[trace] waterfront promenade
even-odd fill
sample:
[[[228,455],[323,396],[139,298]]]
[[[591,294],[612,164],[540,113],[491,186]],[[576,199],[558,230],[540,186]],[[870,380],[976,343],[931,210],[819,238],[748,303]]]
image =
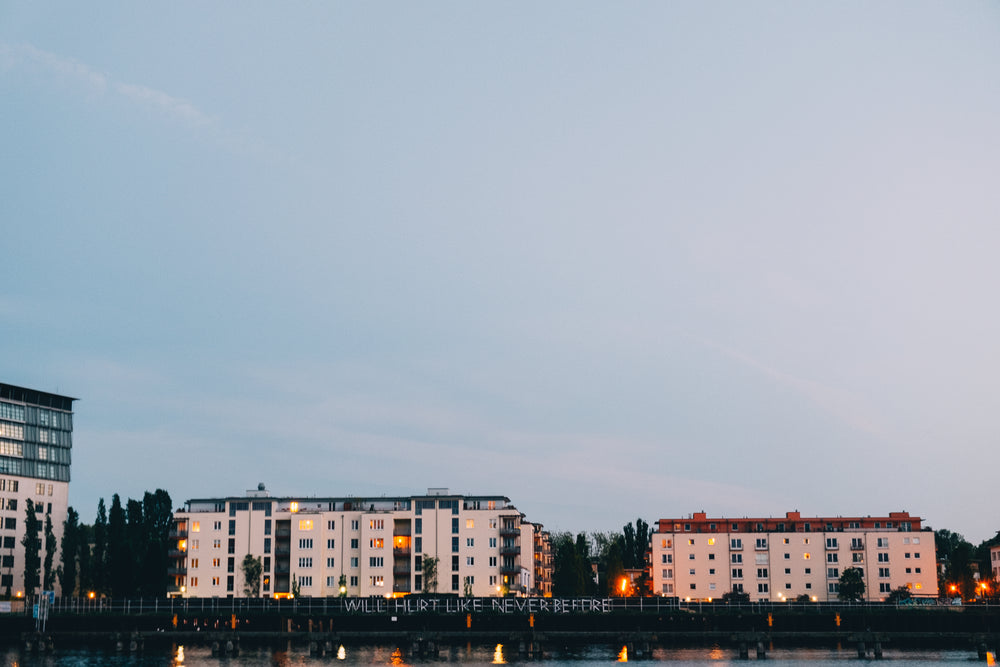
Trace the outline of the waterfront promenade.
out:
[[[635,656],[659,646],[723,646],[740,654],[792,647],[857,647],[860,654],[874,655],[887,645],[896,648],[951,648],[982,654],[1000,649],[1000,605],[953,606],[816,603],[687,603],[663,598],[557,599],[527,598],[472,598],[411,596],[399,599],[369,598],[308,598],[289,600],[231,598],[131,600],[57,600],[49,607],[44,636],[38,634],[30,605],[0,615],[0,641],[19,642],[37,651],[76,646],[141,651],[146,647],[179,644],[214,646],[221,652],[245,647],[293,643],[321,653],[339,645],[403,645],[412,653],[432,652],[449,645],[502,643],[532,655],[560,647],[587,644],[630,645]]]

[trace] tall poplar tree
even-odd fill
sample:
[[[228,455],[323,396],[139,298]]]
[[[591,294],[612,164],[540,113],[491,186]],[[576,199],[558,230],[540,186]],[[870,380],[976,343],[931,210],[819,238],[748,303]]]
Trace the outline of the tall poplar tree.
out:
[[[107,539],[107,574],[109,587],[112,597],[120,597],[128,594],[128,584],[130,568],[130,554],[126,539],[127,528],[125,514],[120,497],[117,493],[113,495],[108,518]]]
[[[68,507],[67,516],[63,526],[63,533],[60,546],[61,559],[60,586],[62,595],[66,597],[74,596],[78,579],[78,564],[80,535],[79,516],[73,507]]]
[[[29,498],[26,502],[25,532],[21,542],[24,547],[24,589],[25,595],[29,600],[33,598],[40,583],[39,571],[41,563],[40,553],[41,549],[41,541],[39,537],[40,525],[35,510],[35,503]]]
[[[91,575],[90,587],[99,595],[107,594],[109,590],[109,584],[107,571],[108,557],[107,549],[108,531],[108,518],[104,498],[99,499],[97,514],[93,528],[93,549],[89,564]]]
[[[161,488],[152,493],[147,491],[143,498],[143,510],[145,549],[139,579],[140,590],[145,595],[157,597],[166,597],[168,580],[166,574],[168,566],[169,535],[172,525],[172,502],[168,492]]]
[[[53,531],[53,527],[50,514],[46,514],[44,527],[45,541],[44,547],[45,551],[43,570],[43,590],[51,591],[54,587],[55,582],[54,557],[57,549],[56,538]]]

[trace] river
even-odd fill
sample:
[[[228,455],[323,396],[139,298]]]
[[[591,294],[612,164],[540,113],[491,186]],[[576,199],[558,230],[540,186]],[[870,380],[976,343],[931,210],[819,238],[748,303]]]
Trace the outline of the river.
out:
[[[670,667],[717,667],[750,661],[740,660],[732,648],[711,648],[689,649],[657,648],[647,657],[630,660],[624,647],[617,649],[607,646],[587,646],[548,652],[544,658],[524,659],[501,645],[491,647],[467,646],[443,648],[437,658],[411,658],[393,647],[363,647],[341,648],[333,655],[314,657],[304,650],[277,651],[266,649],[243,650],[238,656],[214,657],[208,647],[176,647],[170,650],[150,651],[137,655],[91,650],[66,650],[47,655],[30,654],[11,649],[0,652],[0,667],[313,667],[343,665],[473,665],[526,664],[550,667],[586,667],[590,665],[605,665],[617,662],[668,663]],[[784,667],[848,667],[878,662],[897,667],[910,664],[931,667],[938,665],[992,664],[992,654],[987,661],[977,662],[975,651],[935,650],[892,650],[887,648],[881,661],[858,658],[855,650],[807,649],[774,650],[767,653],[767,660]]]

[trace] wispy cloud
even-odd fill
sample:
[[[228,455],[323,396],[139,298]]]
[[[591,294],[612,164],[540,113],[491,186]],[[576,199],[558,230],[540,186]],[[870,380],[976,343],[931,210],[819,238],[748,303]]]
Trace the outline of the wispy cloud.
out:
[[[166,116],[185,123],[198,126],[207,125],[213,122],[212,117],[200,110],[191,102],[151,87],[117,80],[107,73],[99,71],[79,61],[43,50],[28,44],[10,44],[0,41],[0,68],[8,70],[33,67],[85,88],[93,94],[103,95],[111,93],[132,103],[154,109]]]

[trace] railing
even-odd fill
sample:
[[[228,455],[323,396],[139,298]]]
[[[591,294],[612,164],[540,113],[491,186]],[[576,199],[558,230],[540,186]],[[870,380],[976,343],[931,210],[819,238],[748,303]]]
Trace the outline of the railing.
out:
[[[407,604],[407,599],[391,600],[331,597],[302,597],[289,600],[266,598],[188,598],[114,599],[56,598],[50,609],[50,616],[99,614],[118,615],[175,614],[228,616],[232,614],[309,614],[390,612]],[[793,601],[725,602],[684,601],[675,597],[626,598],[556,598],[520,600],[489,598],[479,598],[484,609],[491,609],[496,605],[507,605],[510,611],[521,610],[526,614],[533,609],[541,609],[543,604],[551,611],[558,602],[561,613],[589,613],[597,609],[604,611],[628,610],[632,612],[655,614],[671,610],[684,610],[708,612],[738,609],[756,613],[784,610],[817,613],[864,609],[884,609],[932,607],[951,607],[951,602],[929,598],[915,598],[898,604],[877,602],[797,602]],[[34,601],[14,600],[11,609],[12,614],[32,614]],[[994,600],[978,603],[974,606],[997,610],[1000,605]],[[437,603],[443,608],[448,604],[455,604],[455,598],[441,597]],[[512,591],[520,590],[520,584],[515,583],[508,588]],[[179,588],[170,586],[168,592],[179,593]]]
[[[183,575],[187,573],[187,567],[182,567],[171,566],[167,568],[167,575]]]
[[[393,552],[394,556],[409,556],[412,552],[411,546],[406,546],[404,547],[393,547]]]
[[[500,570],[501,574],[508,574],[506,575],[515,574],[519,574],[521,570],[520,565],[501,565]]]
[[[853,542],[852,540],[851,547],[849,547],[853,550],[862,550],[866,547],[865,546],[863,542]]]
[[[409,563],[405,563],[407,564],[395,565],[394,564],[393,571],[394,574],[408,574],[412,571]]]
[[[520,528],[516,526],[509,526],[503,525],[499,530],[500,535],[509,537],[516,536],[520,536]]]
[[[169,558],[181,558],[187,556],[186,550],[170,549],[167,554]]]
[[[518,555],[521,551],[520,546],[514,545],[501,545],[499,551],[501,555]]]

